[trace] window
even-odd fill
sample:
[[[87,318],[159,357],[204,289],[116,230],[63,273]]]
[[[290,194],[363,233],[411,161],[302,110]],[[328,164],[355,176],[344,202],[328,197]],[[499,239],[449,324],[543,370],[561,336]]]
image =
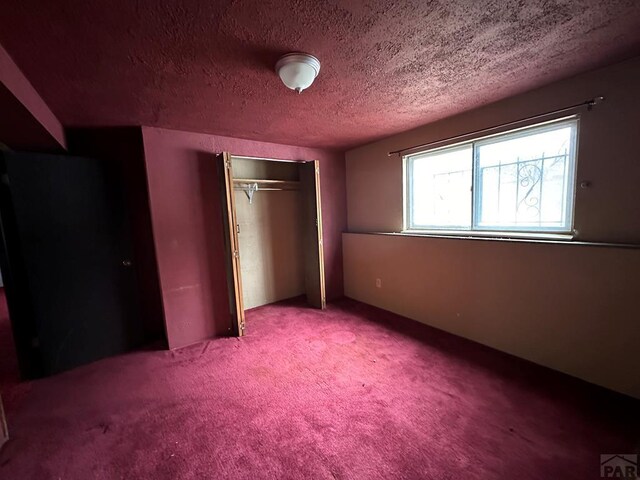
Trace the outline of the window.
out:
[[[435,149],[405,156],[405,229],[410,231],[441,230],[500,232],[567,233],[572,230],[578,119],[574,117],[483,138],[453,146]]]

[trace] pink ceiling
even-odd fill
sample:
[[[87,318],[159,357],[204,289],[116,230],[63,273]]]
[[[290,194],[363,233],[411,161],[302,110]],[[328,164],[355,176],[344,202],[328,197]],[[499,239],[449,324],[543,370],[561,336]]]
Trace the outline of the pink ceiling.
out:
[[[96,126],[141,124],[306,146],[345,148],[401,131],[539,86],[545,83],[640,53],[640,0],[405,1],[257,0],[102,0],[82,1],[3,0],[0,41],[65,126]],[[314,86],[300,96],[284,88],[272,68],[280,54],[300,50],[319,56],[323,66]]]

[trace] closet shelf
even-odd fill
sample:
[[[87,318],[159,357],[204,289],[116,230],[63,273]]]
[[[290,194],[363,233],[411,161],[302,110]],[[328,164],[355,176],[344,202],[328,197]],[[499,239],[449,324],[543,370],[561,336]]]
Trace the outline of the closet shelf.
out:
[[[258,190],[296,190],[300,189],[300,182],[298,181],[279,180],[263,179],[241,179],[237,178],[233,180],[234,188],[239,189],[245,189],[252,185],[257,184],[258,186]]]

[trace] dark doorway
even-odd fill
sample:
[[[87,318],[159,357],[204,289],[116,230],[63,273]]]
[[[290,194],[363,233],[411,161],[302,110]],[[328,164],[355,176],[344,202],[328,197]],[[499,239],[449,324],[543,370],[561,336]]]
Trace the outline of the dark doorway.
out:
[[[0,158],[1,183],[0,188],[0,216],[2,231],[0,259],[20,369],[23,377],[32,378],[58,372],[108,356],[125,352],[142,343],[144,334],[138,308],[131,244],[120,179],[105,161],[88,158],[3,152]]]

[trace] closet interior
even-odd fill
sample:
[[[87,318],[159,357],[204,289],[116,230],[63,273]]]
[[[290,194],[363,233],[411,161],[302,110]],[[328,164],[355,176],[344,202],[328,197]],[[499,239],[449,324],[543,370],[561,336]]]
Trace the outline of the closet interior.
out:
[[[305,295],[311,308],[324,308],[326,303],[325,296],[319,173],[318,161],[302,162],[245,157],[224,153],[221,157],[220,166],[223,171],[224,185],[223,197],[228,278],[233,331],[240,336],[246,333],[244,310],[299,296]]]

